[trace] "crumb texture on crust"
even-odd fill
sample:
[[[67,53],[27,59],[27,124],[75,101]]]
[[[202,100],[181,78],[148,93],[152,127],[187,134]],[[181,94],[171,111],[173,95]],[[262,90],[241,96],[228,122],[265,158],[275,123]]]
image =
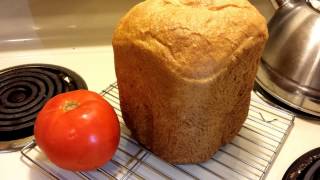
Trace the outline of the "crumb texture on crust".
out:
[[[206,161],[222,145],[231,141],[240,129],[248,113],[251,92],[259,61],[265,43],[268,37],[267,28],[265,20],[253,6],[246,0],[147,0],[135,6],[122,18],[113,35],[113,43],[115,62],[115,68],[118,82],[121,108],[124,120],[134,136],[137,140],[163,159],[173,163],[192,163]]]

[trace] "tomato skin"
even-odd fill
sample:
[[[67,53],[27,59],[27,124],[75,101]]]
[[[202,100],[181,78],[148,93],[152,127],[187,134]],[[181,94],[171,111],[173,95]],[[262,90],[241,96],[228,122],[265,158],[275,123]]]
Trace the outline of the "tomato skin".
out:
[[[112,158],[118,146],[120,138],[120,128],[118,118],[111,105],[99,95],[97,93],[85,90],[77,90],[57,95],[48,101],[39,113],[35,122],[34,131],[36,142],[42,151],[47,155],[48,159],[58,166],[62,168],[75,171],[92,170],[102,166],[103,165]]]

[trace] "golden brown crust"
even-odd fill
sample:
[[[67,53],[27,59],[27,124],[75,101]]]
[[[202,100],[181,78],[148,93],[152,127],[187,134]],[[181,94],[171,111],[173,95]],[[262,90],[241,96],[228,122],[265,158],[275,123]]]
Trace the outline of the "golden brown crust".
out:
[[[113,39],[116,73],[118,81],[121,107],[124,119],[134,136],[149,149],[162,158],[174,163],[183,163],[200,162],[208,159],[223,144],[229,142],[239,130],[247,115],[252,87],[261,53],[268,35],[265,20],[253,6],[246,0],[148,0],[137,5],[122,19],[114,33]]]

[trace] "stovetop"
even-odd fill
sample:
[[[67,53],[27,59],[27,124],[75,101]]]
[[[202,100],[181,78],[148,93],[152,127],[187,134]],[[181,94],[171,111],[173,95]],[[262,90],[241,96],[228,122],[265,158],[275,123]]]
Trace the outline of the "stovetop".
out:
[[[94,91],[99,92],[107,87],[116,80],[114,70],[113,55],[111,46],[106,46],[102,47],[95,47],[83,48],[55,49],[36,51],[22,51],[16,52],[0,53],[0,62],[1,60],[0,69],[2,69],[20,64],[39,63],[43,63],[59,65],[65,67],[74,71],[82,77],[87,84],[89,89]],[[265,179],[281,179],[283,175],[292,162],[298,158],[301,155],[309,150],[319,146],[319,142],[314,138],[317,133],[319,134],[319,122],[307,121],[296,118],[294,126],[272,167]],[[0,154],[1,163],[0,167],[3,171],[2,179],[43,179],[48,178],[32,163],[25,159],[21,158],[21,154],[18,152],[16,153],[10,153]],[[19,169],[19,173],[15,173],[16,169]],[[12,61],[4,61],[10,58]],[[291,152],[293,148],[295,151]]]
[[[57,65],[71,70],[80,75],[86,83],[89,90],[99,92],[110,84],[116,80],[114,70],[112,49],[108,46],[101,46],[99,47],[89,47],[81,48],[77,47],[73,48],[68,48],[25,51],[18,51],[4,52],[0,53],[0,70],[14,66],[25,64],[29,64],[40,63]],[[0,179],[47,179],[48,177],[40,170],[34,166],[34,165],[22,158],[21,154],[18,150],[17,152],[4,153],[0,153],[0,167],[2,174]],[[65,81],[72,81],[68,78],[65,78]]]
[[[89,90],[100,92],[111,84],[116,81],[114,70],[113,57],[113,52],[110,44],[112,31],[120,16],[130,7],[140,1],[134,0],[114,1],[115,3],[108,1],[93,1],[96,3],[90,3],[84,0],[79,1],[75,4],[71,2],[43,2],[34,0],[30,1],[22,0],[5,0],[0,3],[1,12],[0,16],[2,28],[0,32],[0,70],[17,65],[35,63],[44,63],[62,66],[72,70],[81,76],[87,84]],[[288,168],[299,156],[310,150],[320,146],[319,140],[315,137],[320,137],[320,122],[306,120],[296,117],[294,125],[281,151],[266,177],[267,180],[280,179]],[[21,156],[20,152],[13,152],[11,153],[0,153],[0,159],[1,179],[48,179],[48,177],[32,163]],[[270,6],[264,3],[268,1],[252,0],[269,12]]]

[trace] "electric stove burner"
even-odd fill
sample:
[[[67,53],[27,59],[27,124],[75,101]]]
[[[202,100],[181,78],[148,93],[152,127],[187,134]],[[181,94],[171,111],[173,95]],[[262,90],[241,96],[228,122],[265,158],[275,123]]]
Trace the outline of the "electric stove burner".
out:
[[[306,153],[300,157],[295,161],[293,163],[286,172],[284,176],[283,177],[284,180],[293,180],[291,179],[298,180],[319,180],[320,178],[320,148],[316,148]]]
[[[40,64],[30,64],[26,65],[17,66],[0,71],[0,150],[18,149],[25,144],[25,139],[31,140],[32,138],[34,121],[38,113],[46,102],[52,97],[60,93],[66,92],[78,89],[87,89],[86,83],[84,81],[78,74],[68,69],[56,65]]]

